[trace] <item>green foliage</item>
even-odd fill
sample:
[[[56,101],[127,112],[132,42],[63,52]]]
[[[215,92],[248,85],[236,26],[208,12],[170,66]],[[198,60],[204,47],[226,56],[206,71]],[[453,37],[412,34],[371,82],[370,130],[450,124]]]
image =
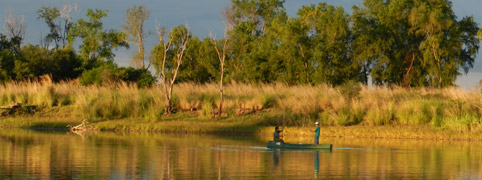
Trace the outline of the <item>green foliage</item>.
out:
[[[172,79],[176,73],[176,69],[178,61],[177,53],[182,49],[184,41],[184,37],[191,37],[191,34],[185,34],[188,33],[188,28],[182,25],[173,28],[169,34],[168,33],[169,40],[171,44],[165,43],[167,42],[160,41],[158,45],[154,46],[151,52],[151,61],[156,71],[156,75],[160,76],[164,70],[166,79]],[[167,49],[167,51],[164,58],[164,50]],[[164,34],[161,35],[164,36]],[[165,63],[164,61],[165,58]]]
[[[34,78],[39,77],[43,75],[50,75],[54,81],[66,80],[75,78],[79,76],[81,68],[81,61],[73,51],[65,49],[58,49],[50,50],[38,46],[29,45],[22,47],[20,52],[21,56],[15,61],[15,65],[13,70],[12,70],[15,74],[15,80],[25,80]]]
[[[201,83],[212,82],[219,79],[220,69],[220,64],[210,38],[206,38],[201,41],[196,37],[194,36],[189,39],[187,48],[184,56],[187,60],[183,62],[181,66],[181,70],[179,73],[178,77],[179,82],[192,82]]]
[[[80,19],[75,22],[72,26],[68,33],[69,46],[73,45],[76,38],[80,38],[82,42],[80,46],[81,57],[83,58],[85,66],[91,65],[89,63],[97,61],[97,59],[102,59],[113,60],[114,54],[113,49],[120,47],[129,47],[125,39],[125,34],[113,29],[107,30],[103,30],[103,23],[101,22],[101,18],[106,17],[108,10],[93,9],[87,9],[86,15],[89,20]]]
[[[200,113],[200,117],[207,118],[208,118],[212,117],[211,112],[212,114],[213,110],[217,108],[218,95],[202,95],[199,97],[199,101],[202,102],[201,112]]]
[[[136,83],[138,87],[148,87],[152,85],[156,81],[154,77],[152,76],[150,72],[144,69],[135,69],[131,67],[118,67],[112,62],[107,62],[102,65],[98,67],[83,72],[80,78],[80,83],[83,85],[91,85],[93,84],[98,85],[109,84],[113,84],[121,82]]]
[[[15,64],[15,57],[16,59],[14,52],[14,43],[9,40],[8,40],[6,36],[0,33],[0,82],[4,82],[8,80],[14,79],[14,71],[13,71]]]
[[[368,109],[368,110],[365,117],[366,119],[365,123],[366,123],[373,126],[373,125],[377,126],[382,125],[389,125],[393,123],[395,119],[394,105],[392,103],[387,107],[379,107],[371,109]]]
[[[277,104],[277,97],[273,95],[268,94],[264,94],[262,97],[261,104],[262,104],[262,108],[265,109],[271,108],[276,106]]]
[[[424,100],[412,101],[405,104],[399,106],[396,110],[396,117],[401,124],[417,125],[422,124],[431,124],[435,127],[439,127],[442,125],[445,114],[443,114],[443,110],[446,105],[438,100],[432,99],[430,100]]]
[[[362,122],[365,113],[363,110],[359,109],[352,109],[345,108],[338,110],[336,113],[332,115],[333,120],[339,125],[346,126],[356,125]]]
[[[408,87],[420,87],[424,86],[439,87],[454,86],[455,79],[459,74],[458,70],[463,68],[466,73],[471,67],[481,42],[476,37],[478,28],[472,17],[464,17],[459,21],[453,12],[451,2],[446,0],[425,1],[421,0],[402,0],[385,2],[376,0],[365,0],[362,7],[354,7],[352,16],[353,22],[354,40],[352,45],[354,57],[366,68],[371,67],[370,74],[376,84],[397,85]]]
[[[362,86],[360,83],[353,81],[349,81],[347,82],[346,82],[340,86],[338,88],[340,92],[343,96],[349,98],[347,99],[357,98],[361,90]]]
[[[334,86],[342,85],[340,91],[349,98],[356,97],[357,88],[351,89],[345,85],[359,82],[367,84],[370,76],[374,84],[379,85],[411,87],[431,87],[436,88],[452,86],[461,70],[466,73],[472,68],[480,45],[481,31],[473,17],[456,17],[450,1],[444,0],[398,0],[394,1],[364,0],[362,4],[353,7],[351,16],[343,8],[323,3],[306,5],[299,9],[295,16],[289,18],[284,7],[284,0],[232,0],[232,6],[225,14],[229,25],[227,29],[227,50],[225,68],[225,82],[265,83],[280,82],[290,85],[307,84],[328,84]],[[44,74],[51,74],[54,81],[74,78],[85,71],[82,84],[125,81],[138,83],[139,87],[149,86],[155,80],[147,73],[128,68],[102,67],[105,61],[112,61],[115,55],[112,50],[121,47],[128,47],[127,41],[137,45],[138,51],[134,59],[140,67],[144,67],[144,24],[151,13],[144,5],[130,7],[126,12],[126,25],[122,26],[123,32],[113,29],[105,29],[101,20],[107,16],[107,10],[88,9],[84,18],[73,21],[69,15],[55,7],[42,7],[37,10],[38,19],[44,20],[50,30],[39,46],[31,45],[19,46],[20,39],[8,39],[0,34],[0,81],[32,79]],[[219,80],[220,64],[210,38],[200,39],[192,35],[183,25],[172,28],[168,35],[161,31],[160,43],[151,50],[151,62],[158,78],[163,70],[166,80],[172,79],[177,76],[177,82],[209,83]],[[185,36],[189,38],[177,72],[179,51],[183,49]],[[80,40],[77,52],[73,47],[76,40]],[[79,68],[79,60],[83,61]]]
[[[55,20],[60,16],[60,12],[57,8],[53,7],[42,7],[37,10],[38,18],[39,19],[44,19],[44,20],[49,27],[50,31],[50,33],[46,35],[45,40],[44,38],[45,43],[45,47],[48,47],[52,40],[55,44],[56,49],[57,48],[59,47],[59,43],[61,39],[60,25],[56,24]]]

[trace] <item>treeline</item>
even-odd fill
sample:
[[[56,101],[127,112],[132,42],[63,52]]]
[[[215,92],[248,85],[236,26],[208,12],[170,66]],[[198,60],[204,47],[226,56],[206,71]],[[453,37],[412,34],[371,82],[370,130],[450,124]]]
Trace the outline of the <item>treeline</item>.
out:
[[[74,21],[69,14],[72,8],[41,7],[37,12],[39,19],[44,20],[50,30],[39,45],[20,46],[23,36],[18,30],[21,26],[11,29],[6,36],[1,35],[0,50],[0,81],[31,79],[49,73],[55,81],[81,77],[81,83],[86,84],[122,81],[137,82],[139,86],[151,85],[158,79],[169,87],[177,81],[202,83],[224,81],[259,83],[283,82],[290,85],[305,84],[323,84],[338,85],[349,81],[367,84],[370,78],[375,85],[414,87],[444,87],[454,85],[460,69],[467,73],[472,67],[481,42],[477,35],[479,28],[473,17],[458,18],[453,11],[451,0],[364,0],[363,6],[353,6],[351,16],[342,8],[323,3],[308,5],[299,9],[295,17],[289,17],[284,7],[284,0],[232,0],[232,6],[224,11],[225,19],[225,34],[223,39],[216,40],[211,36],[201,39],[193,35],[187,25],[180,25],[167,32],[165,28],[157,27],[159,42],[151,51],[150,56],[144,53],[144,39],[148,37],[143,25],[150,15],[150,11],[144,6],[133,6],[126,11],[125,17],[126,23],[121,30],[103,28],[102,18],[107,16],[107,10],[87,9],[86,18]],[[135,67],[118,67],[113,62],[115,48],[129,47],[129,44],[138,48],[132,59]],[[151,67],[155,70],[154,76],[148,71]],[[14,27],[20,23],[9,23]],[[79,44],[78,48],[73,46]]]

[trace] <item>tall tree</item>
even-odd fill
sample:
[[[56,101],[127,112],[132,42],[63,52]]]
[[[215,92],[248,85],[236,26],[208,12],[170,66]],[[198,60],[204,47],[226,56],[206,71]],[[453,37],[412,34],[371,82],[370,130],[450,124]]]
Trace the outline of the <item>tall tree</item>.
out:
[[[10,12],[8,17],[5,20],[3,27],[5,32],[6,32],[7,36],[13,44],[13,47],[14,53],[18,53],[20,49],[21,44],[24,38],[26,29],[26,24],[23,16],[19,17],[13,16],[11,12]]]
[[[216,53],[212,44],[211,39],[207,37],[201,41],[198,37],[192,35],[189,39],[188,45],[184,57],[186,59],[181,65],[180,69],[184,69],[178,74],[178,81],[181,82],[181,81],[185,82],[187,81],[197,83],[205,83],[212,82],[217,80],[219,69],[219,61],[217,58]]]
[[[338,85],[350,80],[360,81],[360,68],[359,64],[353,61],[351,49],[352,35],[350,27],[350,19],[342,7],[335,7],[322,2],[316,5],[303,6],[298,12],[299,25],[295,25],[302,27],[299,30],[292,28],[302,34],[296,36],[295,43],[298,47],[297,51],[303,58],[305,68],[314,70],[309,76],[312,83],[326,83],[334,85]],[[310,59],[306,59],[307,54]],[[307,70],[305,74],[311,71]]]
[[[100,19],[107,16],[107,10],[92,9],[88,9],[86,14],[88,21],[81,19],[77,20],[73,25],[69,32],[68,41],[69,39],[69,46],[73,45],[76,38],[80,38],[82,41],[80,48],[81,56],[84,61],[84,65],[90,65],[89,63],[95,62],[98,60],[106,59],[107,60],[113,60],[114,54],[112,51],[114,48],[123,47],[128,47],[124,33],[118,31],[113,29],[109,30],[103,30],[103,24]]]
[[[64,48],[67,44],[67,37],[69,29],[71,28],[73,23],[72,18],[70,14],[73,10],[76,10],[76,6],[73,6],[69,4],[64,4],[61,10],[55,7],[47,7],[43,6],[37,10],[38,19],[43,19],[48,26],[50,31],[42,41],[41,45],[46,48],[51,44],[49,43],[54,42],[55,47],[53,48],[57,49],[60,47]],[[57,19],[61,19],[58,22]]]
[[[370,74],[376,84],[399,85],[408,87],[417,86],[444,87],[454,85],[456,77],[460,74],[458,70],[463,69],[466,73],[471,67],[480,44],[476,36],[478,27],[471,17],[465,17],[458,21],[453,11],[451,2],[447,0],[395,0],[386,2],[379,0],[364,0],[364,8],[354,7],[353,19],[354,23],[353,28],[355,33],[354,56],[360,61],[369,62]]]
[[[228,50],[227,44],[228,40],[226,36],[228,30],[228,26],[229,25],[225,24],[224,38],[221,40],[221,44],[219,46],[217,40],[211,35],[213,46],[216,52],[216,54],[219,60],[220,68],[219,66],[220,74],[219,82],[220,96],[220,100],[218,112],[219,114],[219,118],[220,116],[221,118],[224,99],[224,67],[227,54],[227,48]]]
[[[45,38],[43,41],[44,43],[44,47],[48,48],[50,43],[54,41],[55,47],[56,48],[58,48],[61,40],[60,30],[60,26],[54,21],[60,16],[60,12],[56,7],[52,7],[48,6],[50,7],[41,7],[41,8],[37,10],[38,17],[36,18],[40,19],[44,19],[45,23],[49,26],[50,32]]]
[[[243,82],[253,82],[257,81],[264,82],[271,82],[276,80],[273,68],[272,59],[270,59],[272,53],[271,40],[266,34],[274,19],[287,17],[285,10],[283,6],[284,0],[232,0],[232,7],[226,10],[225,15],[228,22],[232,29],[227,33],[230,40],[233,61],[228,65],[231,70],[226,76],[226,78]]]
[[[187,48],[188,43],[191,36],[188,26],[178,26],[172,29],[169,35],[169,39],[167,43],[165,41],[165,28],[160,28],[159,25],[157,29],[159,40],[159,44],[153,48],[152,53],[152,62],[155,68],[157,74],[160,78],[161,82],[161,86],[164,91],[165,98],[167,103],[165,109],[165,113],[169,115],[173,113],[172,100],[172,94],[174,85],[182,63],[184,58],[184,53]]]
[[[309,30],[312,29],[306,23],[302,23],[299,18],[290,18],[286,21],[274,21],[272,27],[268,30],[268,34],[273,40],[273,47],[276,47],[275,53],[273,53],[273,58],[280,61],[272,64],[280,66],[277,72],[277,80],[291,85],[311,83],[311,75],[313,71],[312,67],[313,67],[311,60],[312,53],[312,49],[310,45],[311,42]]]
[[[0,82],[3,82],[14,79],[15,74],[14,74],[13,70],[15,65],[15,58],[16,60],[13,47],[14,49],[14,44],[4,35],[0,33]]]
[[[128,36],[128,42],[132,44],[136,44],[138,48],[137,55],[136,53],[132,59],[132,62],[139,68],[145,68],[144,61],[144,44],[143,39],[148,35],[144,31],[144,25],[148,18],[149,18],[150,12],[145,6],[141,5],[139,6],[134,6],[127,9],[125,16],[126,25],[123,25],[122,28]]]

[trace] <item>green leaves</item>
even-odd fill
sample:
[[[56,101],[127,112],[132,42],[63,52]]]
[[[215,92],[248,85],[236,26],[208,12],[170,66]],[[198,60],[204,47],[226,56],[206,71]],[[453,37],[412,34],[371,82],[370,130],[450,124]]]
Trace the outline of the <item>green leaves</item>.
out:
[[[123,47],[128,47],[124,33],[118,31],[113,29],[109,30],[104,30],[101,18],[107,16],[107,10],[92,9],[88,9],[86,15],[89,21],[85,21],[84,19],[80,19],[75,23],[73,25],[69,32],[69,44],[72,45],[76,38],[80,38],[82,41],[80,48],[81,55],[84,60],[84,65],[87,65],[89,61],[95,61],[98,59],[113,60],[114,55],[112,51],[114,48]]]
[[[249,83],[268,83],[279,82],[291,85],[304,84],[320,84],[339,85],[349,82],[361,82],[367,84],[370,78],[375,85],[440,88],[453,85],[461,70],[466,73],[472,68],[482,37],[482,31],[472,17],[457,18],[449,0],[364,0],[362,6],[354,6],[351,15],[347,14],[343,8],[321,3],[302,6],[294,17],[288,17],[284,7],[284,0],[232,0],[232,7],[225,10],[227,31],[226,44],[227,50],[222,57],[226,58],[224,82],[234,81]],[[105,30],[101,19],[107,16],[107,10],[87,9],[86,17],[73,23],[55,7],[42,7],[37,12],[39,19],[44,19],[51,31],[45,38],[44,49],[28,47],[23,49],[25,54],[12,50],[12,39],[1,38],[0,49],[0,80],[35,77],[40,72],[47,72],[41,64],[45,61],[51,61],[48,56],[75,61],[80,57],[83,61],[82,70],[95,68],[105,61],[114,60],[113,48],[128,47],[127,41],[138,46],[138,50],[133,59],[139,68],[144,66],[144,53],[143,38],[148,35],[144,32],[143,25],[151,13],[143,6],[133,6],[126,11],[126,25],[122,26],[123,32],[113,29]],[[158,76],[174,84],[176,77],[179,81],[210,82],[219,80],[220,69],[221,65],[211,39],[207,38],[202,40],[190,34],[189,29],[184,26],[176,26],[166,35],[163,29],[158,29],[160,40],[151,52],[151,59]],[[65,20],[63,30],[68,32],[68,46],[54,56],[47,48],[54,41],[56,51],[65,38],[59,18]],[[75,40],[80,40],[79,56],[75,55],[72,47]],[[69,66],[62,61],[58,62],[63,66]]]
[[[453,85],[461,67],[466,73],[472,66],[480,41],[475,37],[477,30],[477,25],[470,16],[458,21],[453,11],[450,1],[444,0],[427,1],[423,0],[395,0],[384,3],[378,0],[365,0],[363,8],[355,7],[353,15],[354,43],[354,55],[357,60],[367,63],[371,66],[371,77],[377,84],[398,85],[407,87],[418,86],[444,87]]]

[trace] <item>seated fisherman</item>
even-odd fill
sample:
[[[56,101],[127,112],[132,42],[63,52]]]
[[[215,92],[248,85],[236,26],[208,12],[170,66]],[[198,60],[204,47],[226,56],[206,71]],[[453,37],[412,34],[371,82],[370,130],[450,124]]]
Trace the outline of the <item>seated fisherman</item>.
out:
[[[276,127],[275,126],[275,130],[273,134],[273,141],[280,142],[284,143],[284,141],[280,138],[283,137],[279,134],[283,131],[278,129],[280,128]]]

